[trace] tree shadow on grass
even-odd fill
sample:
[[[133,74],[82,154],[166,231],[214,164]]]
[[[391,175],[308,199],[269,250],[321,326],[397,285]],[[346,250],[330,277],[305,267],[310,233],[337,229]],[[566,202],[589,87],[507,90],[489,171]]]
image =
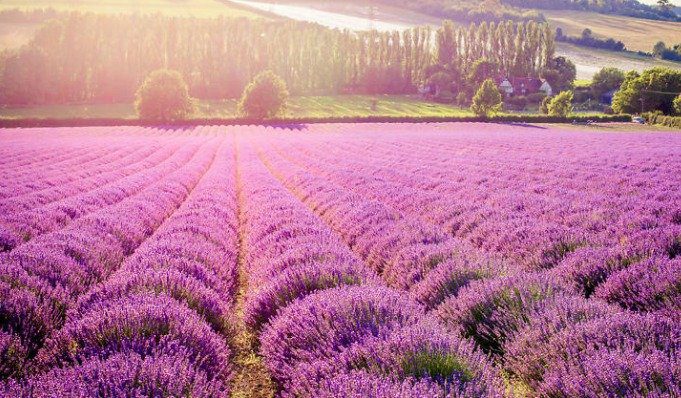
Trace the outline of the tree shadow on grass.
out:
[[[499,123],[501,124],[516,127],[530,128],[535,129],[545,130],[548,128],[546,127],[533,124],[525,123],[510,122],[506,122],[504,123]]]

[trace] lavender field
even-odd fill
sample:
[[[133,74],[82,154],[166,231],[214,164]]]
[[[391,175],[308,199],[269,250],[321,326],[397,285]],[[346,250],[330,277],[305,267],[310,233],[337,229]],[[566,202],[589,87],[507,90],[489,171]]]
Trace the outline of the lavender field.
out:
[[[675,132],[580,131],[563,127],[462,124],[356,124],[273,127],[200,127],[184,129],[125,127],[0,130],[0,397],[229,397],[262,396],[301,397],[681,397],[681,135]]]

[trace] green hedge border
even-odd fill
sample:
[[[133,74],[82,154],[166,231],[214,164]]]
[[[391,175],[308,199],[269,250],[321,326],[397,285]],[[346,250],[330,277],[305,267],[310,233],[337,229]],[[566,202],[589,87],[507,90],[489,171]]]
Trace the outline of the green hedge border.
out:
[[[648,123],[655,125],[665,126],[666,127],[677,128],[681,129],[681,116],[669,116],[661,114],[653,113],[648,113],[643,115]]]
[[[60,127],[87,127],[110,126],[162,126],[175,127],[209,125],[242,125],[285,126],[296,126],[308,124],[331,123],[430,123],[463,122],[514,123],[563,123],[610,122],[627,122],[632,120],[630,115],[609,115],[560,117],[541,115],[505,115],[486,118],[476,117],[378,117],[371,116],[367,117],[294,118],[265,120],[241,119],[194,119],[169,122],[146,121],[137,119],[96,118],[88,119],[0,119],[0,128]]]

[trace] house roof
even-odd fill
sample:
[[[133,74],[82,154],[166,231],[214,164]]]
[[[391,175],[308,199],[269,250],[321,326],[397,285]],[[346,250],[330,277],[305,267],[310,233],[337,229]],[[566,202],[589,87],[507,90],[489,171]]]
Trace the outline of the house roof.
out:
[[[540,79],[531,77],[502,77],[497,80],[497,84],[500,85],[505,81],[509,82],[513,88],[513,90],[519,92],[524,89],[528,92],[535,92],[539,91],[542,86],[544,82]]]

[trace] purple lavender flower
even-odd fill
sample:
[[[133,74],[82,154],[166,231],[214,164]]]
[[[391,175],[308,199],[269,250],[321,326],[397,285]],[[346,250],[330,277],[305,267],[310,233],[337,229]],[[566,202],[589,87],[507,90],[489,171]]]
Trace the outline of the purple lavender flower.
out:
[[[637,311],[653,311],[665,309],[672,311],[681,311],[681,258],[669,259],[665,257],[659,256],[647,260],[627,268],[612,275],[601,285],[596,290],[594,296],[609,302],[618,304],[626,308]]]
[[[681,396],[681,360],[679,356],[671,357],[666,353],[657,350],[647,353],[641,353],[634,351],[615,352],[599,351],[563,366],[558,365],[548,369],[544,382],[538,392],[542,396],[573,398],[608,397],[619,397],[630,398],[645,397],[656,398]]]
[[[229,388],[226,382],[211,377],[193,364],[192,359],[180,352],[157,356],[143,356],[134,353],[116,354],[106,359],[95,358],[89,359],[73,367],[63,368],[55,368],[44,374],[34,376],[20,383],[10,381],[3,396],[15,398],[24,397],[43,398],[66,397],[83,398],[96,396],[117,397],[159,397],[166,396],[181,397],[186,396],[207,398],[229,396]]]
[[[364,287],[351,286],[331,289],[316,293],[294,302],[279,313],[262,332],[260,340],[261,344],[261,353],[268,368],[276,379],[283,382],[290,378],[295,367],[302,362],[308,362],[323,358],[330,358],[351,345],[376,336],[386,336],[395,329],[414,324],[420,321],[424,316],[423,308],[400,293],[386,288],[370,286]]]
[[[318,264],[314,263],[295,266],[288,268],[278,276],[273,278],[262,287],[258,289],[256,293],[248,298],[245,307],[245,320],[247,325],[258,332],[277,312],[296,300],[318,291],[342,286],[359,285],[367,285],[380,286],[381,282],[370,270],[354,264],[340,263],[327,263]]]
[[[135,353],[143,356],[168,354],[179,351],[185,352],[195,367],[216,378],[229,379],[232,370],[229,364],[230,351],[223,337],[217,334],[195,313],[174,300],[166,297],[149,295],[124,297],[117,301],[112,300],[107,307],[94,307],[76,320],[68,323],[49,339],[36,358],[42,370],[56,366],[72,366],[91,358],[99,358],[104,359],[116,353]]]
[[[596,300],[588,300],[581,297],[559,295],[551,299],[543,301],[532,311],[528,315],[526,324],[508,336],[503,348],[505,353],[503,362],[504,368],[513,378],[529,386],[536,387],[538,381],[542,380],[545,371],[548,365],[545,353],[555,336],[568,329],[576,327],[582,323],[611,316],[619,312],[617,308]]]
[[[528,314],[535,309],[538,304],[565,290],[563,286],[554,280],[542,274],[523,274],[514,277],[500,278],[473,282],[459,291],[458,296],[449,298],[436,309],[437,315],[448,328],[467,338],[473,338],[480,348],[487,353],[494,355],[503,355],[503,345],[508,336],[526,323]]]
[[[501,388],[496,375],[485,357],[474,351],[472,344],[447,334],[433,322],[426,319],[424,323],[397,330],[387,337],[378,337],[354,344],[334,358],[307,363],[303,362],[296,367],[290,383],[285,390],[286,396],[314,396],[328,388],[326,381],[338,375],[361,371],[379,376],[386,376],[399,383],[411,380],[418,384],[423,382],[438,389],[441,396],[446,392],[452,396],[477,396],[482,397],[501,396]]]

